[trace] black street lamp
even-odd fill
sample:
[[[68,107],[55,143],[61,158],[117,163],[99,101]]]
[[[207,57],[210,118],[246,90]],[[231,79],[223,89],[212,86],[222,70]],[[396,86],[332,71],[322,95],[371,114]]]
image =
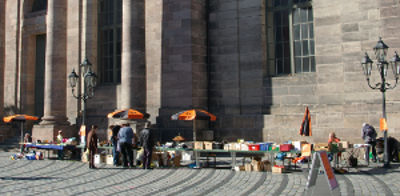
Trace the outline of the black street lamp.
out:
[[[82,124],[85,125],[86,123],[86,101],[90,98],[94,96],[94,88],[96,87],[97,83],[97,78],[96,74],[92,71],[92,65],[86,57],[85,57],[84,61],[80,64],[81,73],[83,82],[83,94],[79,89],[77,95],[75,95],[75,87],[79,84],[80,84],[79,80],[80,78],[76,73],[74,69],[73,70],[68,76],[70,85],[72,89],[72,93],[75,98],[83,101],[82,110]]]
[[[400,71],[400,58],[396,51],[394,56],[390,62],[395,79],[396,83],[392,85],[386,81],[387,73],[389,68],[389,64],[386,60],[387,52],[389,47],[383,42],[380,37],[377,45],[373,48],[376,56],[377,61],[376,65],[381,77],[381,82],[376,83],[373,87],[370,83],[370,78],[372,70],[372,66],[373,62],[369,57],[366,52],[361,64],[367,81],[370,88],[380,90],[382,94],[382,101],[383,117],[386,121],[386,99],[385,94],[386,90],[395,88],[398,82]],[[384,167],[386,168],[390,167],[390,163],[388,155],[387,136],[387,130],[381,130],[384,131]]]

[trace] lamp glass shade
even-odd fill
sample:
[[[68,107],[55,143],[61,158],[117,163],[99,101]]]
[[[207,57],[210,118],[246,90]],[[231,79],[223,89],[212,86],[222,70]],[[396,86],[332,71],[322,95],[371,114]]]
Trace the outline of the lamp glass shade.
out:
[[[383,42],[381,38],[379,38],[379,40],[374,48],[373,47],[376,57],[376,59],[380,62],[381,62],[385,61],[387,54],[388,49],[389,47]]]
[[[79,78],[79,77],[74,70],[73,68],[73,70],[69,75],[68,77],[70,85],[72,88],[75,88],[78,80]]]
[[[384,76],[387,77],[388,65],[389,64],[385,61],[383,62],[377,64],[377,65],[379,69],[379,70],[383,71]],[[384,70],[381,70],[382,69]]]
[[[372,69],[372,64],[373,62],[369,57],[367,53],[365,53],[365,55],[362,60],[361,64],[364,72],[364,75],[368,78],[370,77]]]
[[[84,77],[86,86],[89,88],[94,88],[97,84],[97,78],[96,74],[93,73],[90,67],[89,67],[88,71],[85,73]]]
[[[80,65],[83,69],[83,73],[85,73],[89,70],[88,69],[92,67],[92,65],[90,61],[89,61],[87,57],[85,57],[83,61]]]
[[[399,57],[397,52],[395,52],[395,54],[390,63],[391,63],[392,70],[393,72],[393,74],[397,80],[398,76],[399,78],[400,72],[400,57]]]

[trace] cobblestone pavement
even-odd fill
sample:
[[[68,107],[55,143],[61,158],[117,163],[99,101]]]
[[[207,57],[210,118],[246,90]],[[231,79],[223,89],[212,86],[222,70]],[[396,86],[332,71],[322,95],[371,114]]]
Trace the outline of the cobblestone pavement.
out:
[[[359,195],[400,195],[400,169],[397,164],[388,170],[373,166],[349,170],[352,172],[342,175],[336,175],[340,187],[333,192],[329,192],[324,175],[318,175],[317,188],[306,190],[307,173],[303,171],[280,174],[275,174],[268,172],[237,172],[226,169],[189,169],[185,168],[173,169],[157,169],[151,170],[115,168],[111,166],[103,165],[99,169],[90,170],[87,164],[75,161],[44,160],[40,161],[19,160],[15,161],[9,159],[12,152],[0,152],[0,195],[121,195],[240,195]]]

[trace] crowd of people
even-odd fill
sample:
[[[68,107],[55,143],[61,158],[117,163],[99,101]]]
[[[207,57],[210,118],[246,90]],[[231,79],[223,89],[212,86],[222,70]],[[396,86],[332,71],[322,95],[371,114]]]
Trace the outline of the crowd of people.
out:
[[[154,145],[149,121],[147,121],[143,130],[140,131],[139,138],[130,126],[130,123],[124,123],[120,125],[112,125],[108,127],[111,131],[110,143],[112,144],[113,162],[113,166],[121,166],[124,168],[133,168],[138,164],[135,162],[136,152],[134,149],[143,148],[142,169],[151,169],[150,165],[151,161],[152,151]],[[94,169],[96,168],[94,164],[94,156],[97,152],[98,137],[97,136],[96,131],[98,127],[95,125],[93,125],[87,135],[86,145],[88,152],[89,168]],[[120,162],[120,155],[122,158],[122,162]]]

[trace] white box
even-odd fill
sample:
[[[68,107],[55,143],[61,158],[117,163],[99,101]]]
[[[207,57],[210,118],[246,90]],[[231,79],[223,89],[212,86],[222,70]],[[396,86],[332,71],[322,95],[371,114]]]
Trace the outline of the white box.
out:
[[[182,152],[182,161],[191,161],[192,159],[192,152]]]
[[[100,154],[95,154],[94,157],[94,164],[100,164],[101,162],[101,158]]]
[[[106,158],[106,164],[111,165],[113,165],[113,155],[107,155]]]

